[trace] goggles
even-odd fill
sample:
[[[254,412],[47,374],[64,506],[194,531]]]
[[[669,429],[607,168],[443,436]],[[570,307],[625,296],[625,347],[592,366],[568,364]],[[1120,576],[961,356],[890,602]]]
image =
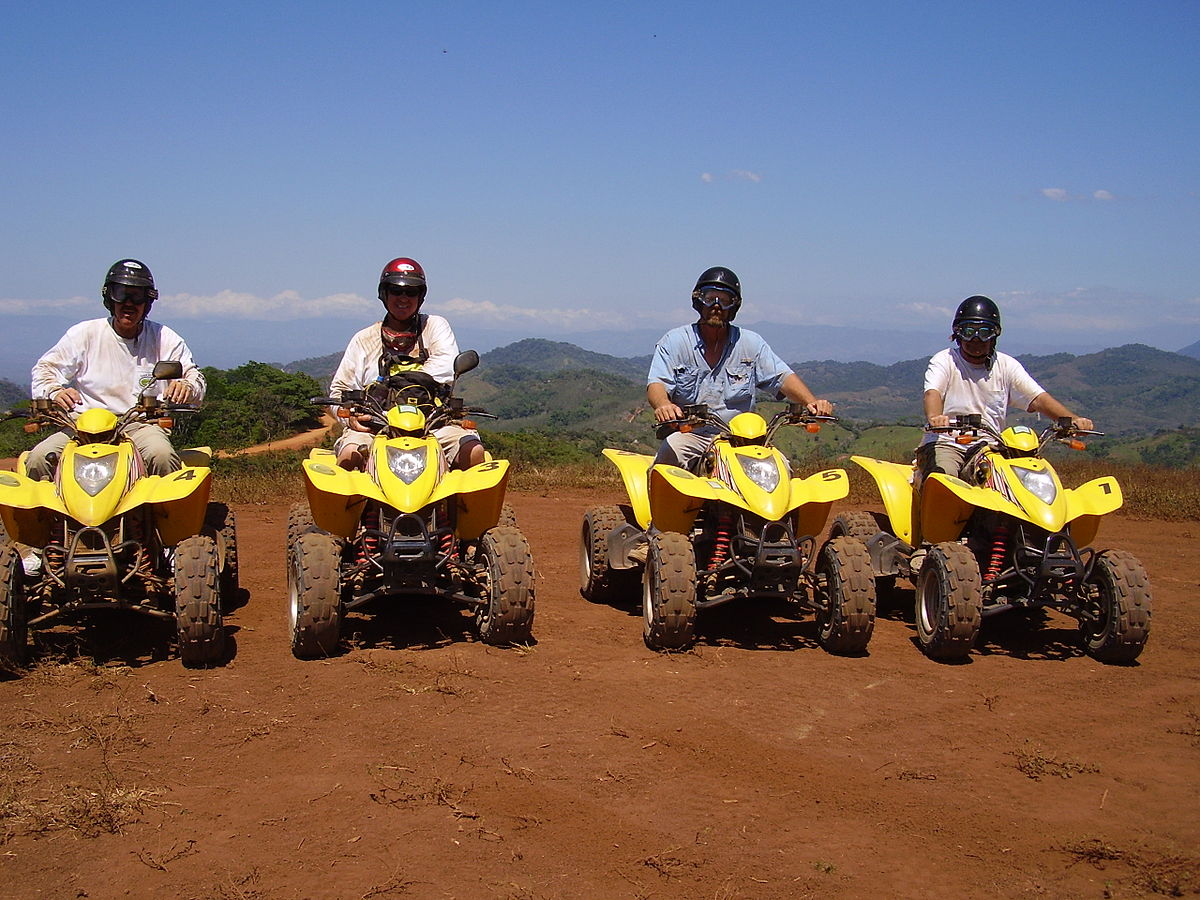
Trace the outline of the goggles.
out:
[[[999,332],[994,326],[988,325],[964,325],[958,327],[955,332],[956,336],[964,340],[971,340],[977,338],[982,341],[988,341],[998,336]]]
[[[737,300],[731,291],[715,288],[707,288],[698,292],[697,298],[703,307],[707,308],[715,305],[724,311],[729,311],[737,305]]]
[[[385,289],[385,293],[389,296],[415,298],[421,296],[421,288],[414,286],[394,285],[388,284]]]
[[[108,286],[108,298],[115,303],[125,303],[135,305],[141,305],[147,302],[146,287],[113,283]]]

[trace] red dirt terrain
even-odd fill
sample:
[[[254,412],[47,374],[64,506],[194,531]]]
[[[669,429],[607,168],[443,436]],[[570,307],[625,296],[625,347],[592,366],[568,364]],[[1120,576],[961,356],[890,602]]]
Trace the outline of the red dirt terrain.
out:
[[[584,508],[610,499],[576,493],[565,496],[511,496],[539,574],[534,647],[497,650],[473,639],[466,614],[430,601],[406,603],[375,617],[349,616],[344,653],[309,663],[292,658],[285,623],[284,506],[236,506],[244,592],[226,621],[232,640],[230,661],[210,671],[185,670],[171,654],[170,636],[152,622],[123,619],[40,637],[38,662],[23,677],[0,680],[0,896],[15,898],[457,898],[1111,897],[1192,895],[1200,891],[1200,706],[1199,524],[1112,520],[1101,530],[1101,545],[1129,549],[1147,564],[1154,591],[1153,635],[1138,665],[1105,667],[1079,652],[1072,621],[1055,614],[989,619],[969,663],[951,666],[927,660],[915,646],[910,592],[903,581],[879,619],[867,657],[838,659],[817,647],[814,624],[777,607],[731,605],[702,613],[696,649],[668,656],[644,649],[637,609],[588,604],[577,593],[577,535]]]

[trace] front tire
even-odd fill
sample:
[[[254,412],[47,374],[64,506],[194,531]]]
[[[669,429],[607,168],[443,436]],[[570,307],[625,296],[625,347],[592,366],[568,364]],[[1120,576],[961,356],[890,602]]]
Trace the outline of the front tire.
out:
[[[534,570],[528,542],[519,529],[509,526],[499,526],[485,532],[480,541],[479,554],[481,563],[486,567],[486,598],[476,611],[476,625],[481,640],[492,645],[527,643],[531,640],[535,607]]]
[[[1106,663],[1130,663],[1138,657],[1144,648],[1149,636],[1151,613],[1151,593],[1147,573],[1138,559],[1127,551],[1107,550],[1097,555],[1087,587],[1094,594],[1097,617],[1094,621],[1081,620],[1080,629],[1086,652],[1099,661]]]
[[[287,548],[290,552],[299,536],[308,532],[317,530],[309,505],[305,502],[295,503],[290,509],[287,526]]]
[[[682,649],[693,643],[697,608],[696,568],[693,547],[684,535],[673,532],[655,532],[649,535],[647,559],[643,579],[644,641],[648,648],[656,650]]]
[[[853,537],[842,536],[825,543],[816,566],[822,607],[817,611],[818,641],[827,652],[844,655],[864,653],[873,633],[876,609],[875,588],[869,553],[861,542]]]
[[[180,659],[186,667],[210,666],[219,662],[224,654],[225,636],[220,608],[218,552],[215,541],[210,537],[197,534],[179,543],[175,550],[174,588],[176,603],[176,619]]]
[[[636,596],[634,576],[637,569],[613,570],[608,565],[608,534],[628,522],[620,507],[614,505],[590,509],[585,514],[582,526],[580,544],[580,593],[587,600],[597,603],[611,603],[627,593]]]
[[[15,547],[4,538],[0,538],[0,664],[15,667],[23,666],[28,657],[28,632],[24,585],[24,569],[20,554]]]
[[[946,541],[933,546],[928,552],[917,579],[915,619],[918,640],[922,649],[930,658],[942,660],[959,660],[968,656],[981,627],[982,619],[981,581],[977,562],[969,550],[961,544]]]
[[[340,597],[340,546],[332,535],[316,531],[308,531],[297,535],[289,553],[288,581],[291,643],[293,654],[301,659],[328,656],[335,652],[339,643],[342,612]]]

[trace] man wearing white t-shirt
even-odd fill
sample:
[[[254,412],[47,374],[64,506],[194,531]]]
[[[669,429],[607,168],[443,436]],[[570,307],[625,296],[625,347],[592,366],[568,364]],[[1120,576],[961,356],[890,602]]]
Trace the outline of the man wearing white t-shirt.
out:
[[[956,310],[951,338],[957,344],[931,357],[925,376],[923,401],[925,418],[931,427],[948,427],[952,416],[978,414],[998,432],[1004,429],[1008,406],[1013,406],[1053,418],[1070,417],[1078,430],[1092,430],[1092,420],[1074,414],[1039,385],[1016,359],[995,349],[1001,330],[1000,314],[997,305],[989,298],[977,295],[965,299]],[[958,476],[969,447],[955,443],[953,434],[927,433],[916,454],[921,478],[935,471]]]
[[[184,376],[167,383],[160,396],[170,403],[198,403],[205,395],[206,383],[185,342],[174,330],[146,318],[158,295],[150,269],[136,259],[122,259],[109,268],[100,294],[111,316],[78,323],[35,363],[32,372],[32,397],[49,399],[67,411],[81,412],[94,408],[104,408],[119,416],[134,406],[144,389],[155,390],[152,373],[156,361],[180,361]],[[166,475],[179,469],[182,464],[165,431],[155,423],[129,423],[124,430],[152,475]],[[28,475],[35,480],[50,480],[70,436],[61,431],[43,440],[31,450],[26,463]]]

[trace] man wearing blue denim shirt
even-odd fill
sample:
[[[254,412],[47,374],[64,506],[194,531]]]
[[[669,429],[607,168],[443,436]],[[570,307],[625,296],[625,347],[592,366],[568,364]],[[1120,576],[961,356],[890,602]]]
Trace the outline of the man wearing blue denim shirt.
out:
[[[701,274],[692,293],[692,303],[700,317],[696,323],[671,330],[657,343],[648,376],[647,398],[659,423],[683,418],[682,406],[705,402],[713,413],[728,421],[741,412],[753,411],[757,388],[805,405],[813,414],[832,415],[833,405],[828,401],[816,398],[802,380],[775,354],[759,334],[731,325],[741,303],[740,281],[728,267],[712,267]],[[654,462],[688,468],[704,453],[716,432],[710,428],[670,434],[661,444]]]

